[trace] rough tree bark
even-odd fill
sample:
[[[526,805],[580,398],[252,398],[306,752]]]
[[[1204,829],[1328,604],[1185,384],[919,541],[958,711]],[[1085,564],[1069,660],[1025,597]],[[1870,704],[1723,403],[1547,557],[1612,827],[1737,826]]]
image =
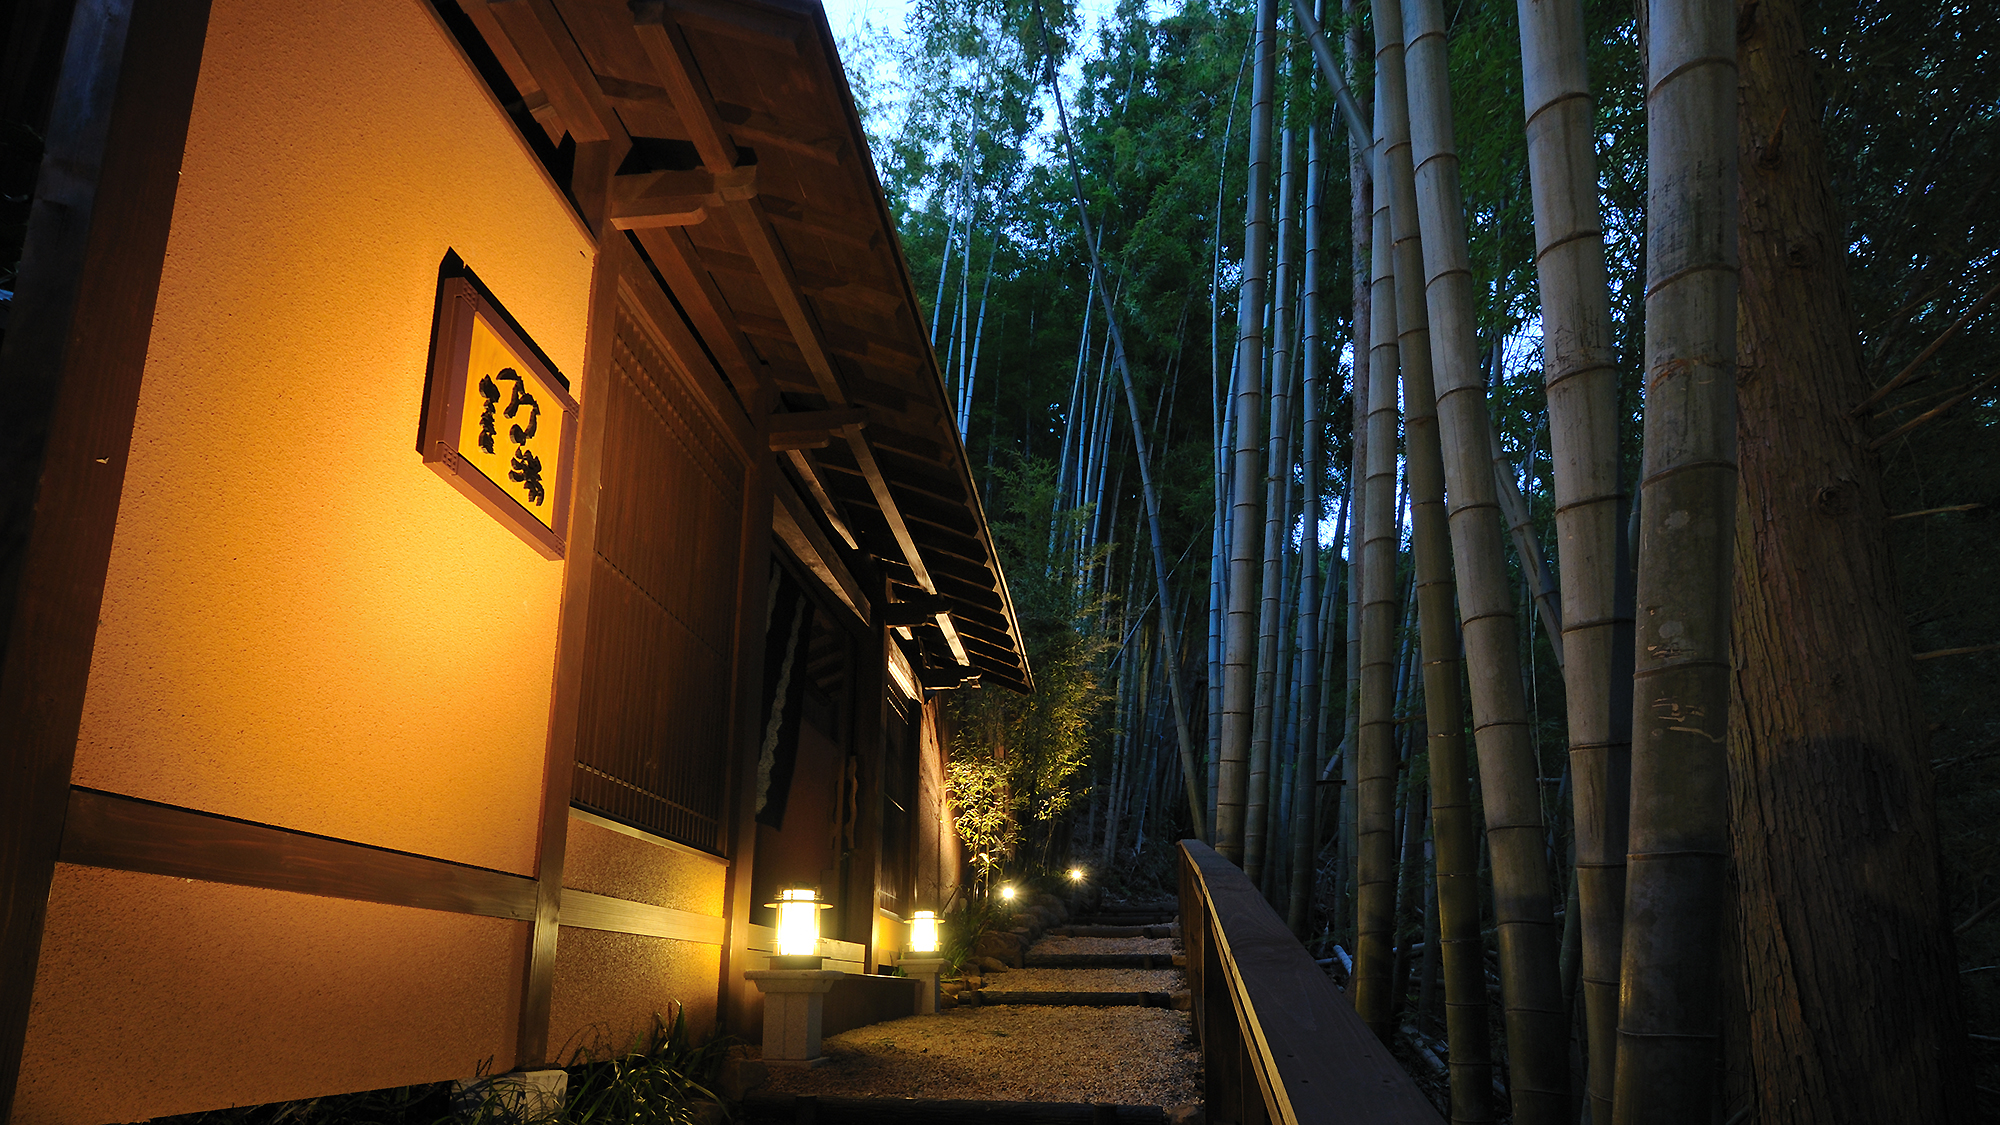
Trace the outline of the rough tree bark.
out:
[[[1841,1120],[1942,1122],[1974,1119],[1954,951],[1939,881],[1933,781],[1889,548],[1879,467],[1862,423],[1848,413],[1868,393],[1847,297],[1843,229],[1828,183],[1819,111],[1797,0],[1744,0],[1738,3],[1740,278],[1737,336],[1739,482],[1732,638],[1735,700],[1729,731],[1730,793],[1752,1101],[1761,1125]]]

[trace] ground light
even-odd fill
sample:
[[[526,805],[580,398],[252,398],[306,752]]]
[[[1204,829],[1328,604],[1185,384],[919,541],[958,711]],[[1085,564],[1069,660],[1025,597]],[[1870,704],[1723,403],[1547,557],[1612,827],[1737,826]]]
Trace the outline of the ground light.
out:
[[[781,889],[778,902],[765,904],[777,910],[777,939],[779,960],[774,960],[774,967],[819,969],[819,912],[831,905],[817,901],[817,889],[807,886]]]
[[[922,954],[935,953],[939,946],[939,923],[936,913],[930,910],[918,910],[910,922],[910,952]]]
[[[1000,888],[1000,894],[1003,900],[1011,902],[1015,900],[1016,896],[1016,890],[1012,885],[1007,885]]]
[[[815,887],[781,888],[778,901],[765,905],[777,909],[777,952],[767,969],[746,971],[745,975],[764,995],[764,1032],[762,1057],[767,1066],[813,1066],[825,1061],[820,1053],[824,998],[843,973],[824,969],[819,954],[819,911],[831,905],[819,902]]]
[[[908,951],[898,958],[898,964],[904,974],[917,982],[916,1015],[932,1015],[937,1011],[938,978],[946,960],[939,953],[939,921],[934,910],[918,910],[911,919]]]
[[[1068,872],[1068,877],[1073,882],[1081,882],[1085,877],[1085,871],[1079,867],[1071,867]]]

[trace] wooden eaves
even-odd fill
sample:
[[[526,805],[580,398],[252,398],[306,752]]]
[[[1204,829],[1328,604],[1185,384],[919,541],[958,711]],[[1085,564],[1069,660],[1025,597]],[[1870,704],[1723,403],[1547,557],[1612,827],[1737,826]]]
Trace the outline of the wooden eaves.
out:
[[[891,584],[892,623],[909,624],[924,651],[929,683],[972,677],[1025,692],[1033,687],[1017,619],[891,218],[822,8],[805,0],[458,0],[552,142],[609,141],[622,158],[611,186],[610,223],[631,235],[742,402],[753,404],[768,387],[782,408],[769,419],[770,444],[795,474],[811,515],[846,546],[871,556]]]

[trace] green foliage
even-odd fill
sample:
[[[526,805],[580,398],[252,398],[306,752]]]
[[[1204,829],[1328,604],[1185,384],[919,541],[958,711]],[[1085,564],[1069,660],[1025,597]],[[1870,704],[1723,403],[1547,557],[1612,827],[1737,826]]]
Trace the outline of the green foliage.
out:
[[[1006,772],[1001,764],[975,746],[960,745],[946,769],[946,788],[957,830],[976,872],[976,888],[990,885],[992,875],[1011,852],[1019,834]]]
[[[635,1042],[627,1053],[599,1059],[587,1059],[569,1067],[569,1092],[561,1119],[550,1125],[695,1125],[700,1105],[720,1100],[710,1091],[731,1041],[715,1036],[696,1044],[688,1030],[683,1006],[669,1025],[656,1014],[654,1028],[648,1040]]]
[[[1016,468],[998,467],[993,474],[1000,500],[992,523],[1036,681],[1034,694],[1024,697],[1001,691],[960,692],[948,704],[956,724],[951,781],[962,836],[987,875],[997,868],[1016,831],[1027,829],[1031,846],[1045,851],[1052,825],[1069,811],[1107,698],[1100,671],[1108,643],[1102,632],[1104,597],[1094,587],[1103,552],[1078,548],[1078,530],[1089,509],[1056,510],[1052,468],[1043,462]]]
[[[1008,914],[987,895],[968,896],[941,918],[941,954],[945,961],[945,976],[956,976],[962,972],[966,962],[971,959],[974,946],[981,935],[1000,929]]]

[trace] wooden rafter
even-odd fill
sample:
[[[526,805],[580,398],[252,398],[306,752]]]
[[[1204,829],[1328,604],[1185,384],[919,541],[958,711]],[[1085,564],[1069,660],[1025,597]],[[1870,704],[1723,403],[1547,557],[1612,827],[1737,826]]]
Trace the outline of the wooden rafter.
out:
[[[684,15],[678,1],[646,0],[634,5],[635,25],[640,41],[682,119],[705,169],[719,177],[736,171],[740,153],[695,63],[681,21]],[[723,199],[723,206],[778,309],[829,407],[844,407],[852,402],[832,361],[832,351],[760,199]],[[907,525],[858,423],[841,428],[851,451],[910,570],[926,593],[937,593],[919,547]],[[947,610],[934,616],[958,664],[967,665],[970,660]]]
[[[597,76],[554,0],[460,0],[554,138],[566,131],[580,142],[611,142],[615,166],[632,142],[620,113],[692,143],[700,168],[614,176],[606,224],[627,230],[642,248],[707,349],[746,403],[765,386],[817,396],[831,412],[865,402],[884,417],[915,414],[877,437],[896,478],[896,491],[859,423],[827,428],[825,436],[848,449],[854,468],[837,458],[831,468],[860,477],[848,498],[880,513],[890,543],[871,531],[883,559],[907,566],[911,584],[930,595],[944,579],[962,612],[978,613],[997,598],[1014,661],[1022,658],[1003,583],[973,495],[937,496],[934,513],[922,479],[915,488],[919,514],[906,513],[898,495],[910,486],[905,467],[950,468],[952,449],[901,430],[939,423],[937,405],[905,384],[936,376],[931,359],[880,322],[911,320],[914,298],[894,261],[881,273],[885,217],[878,197],[865,222],[793,196],[787,179],[758,184],[755,158],[739,145],[782,153],[772,171],[792,157],[841,168],[860,139],[851,113],[841,113],[845,127],[782,116],[716,98],[695,58],[690,33],[746,44],[776,66],[803,66],[811,80],[832,90],[842,87],[826,60],[814,21],[717,0],[637,0],[631,27],[651,72]],[[854,546],[861,540],[844,521],[819,463],[797,446],[817,447],[818,433],[774,439],[839,537]],[[935,625],[961,667],[974,661],[949,612],[939,612]],[[965,541],[985,557],[961,561],[959,544],[920,551],[917,535]],[[702,235],[697,244],[685,228],[718,220],[733,238]],[[771,307],[736,285],[739,276],[769,295]],[[994,680],[1013,684],[1028,674],[1024,663]],[[825,321],[815,301],[830,302],[845,314]],[[971,534],[953,516],[971,503]],[[773,340],[760,355],[745,332]],[[992,626],[967,619],[966,626],[987,635]]]

